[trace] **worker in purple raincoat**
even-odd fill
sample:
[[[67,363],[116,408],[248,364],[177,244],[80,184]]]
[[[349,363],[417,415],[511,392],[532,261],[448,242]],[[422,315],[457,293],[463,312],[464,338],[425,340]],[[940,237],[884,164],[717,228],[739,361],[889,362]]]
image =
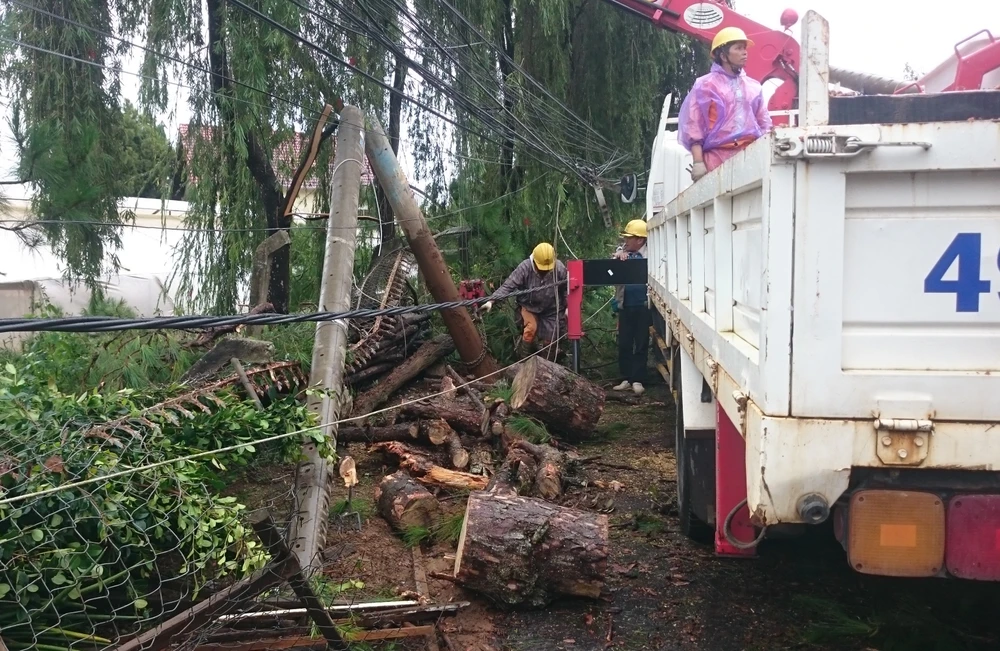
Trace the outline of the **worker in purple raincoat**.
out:
[[[698,78],[681,106],[678,127],[679,142],[692,153],[691,178],[696,181],[772,129],[772,124],[759,82],[748,77],[743,71],[747,58],[747,47],[754,45],[740,28],[728,27],[719,31],[712,43],[713,66],[708,74]]]

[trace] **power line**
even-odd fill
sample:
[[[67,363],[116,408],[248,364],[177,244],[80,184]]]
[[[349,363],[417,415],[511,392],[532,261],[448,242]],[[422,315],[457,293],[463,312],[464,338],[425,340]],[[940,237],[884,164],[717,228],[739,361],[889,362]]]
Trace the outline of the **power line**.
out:
[[[357,24],[372,38],[378,41],[390,52],[407,62],[408,66],[417,70],[425,80],[463,106],[465,110],[493,128],[497,129],[507,137],[513,139],[517,138],[517,130],[511,128],[499,121],[486,115],[483,108],[477,105],[469,98],[444,82],[444,80],[433,74],[422,64],[414,60],[394,43],[384,30],[379,30],[377,34],[344,7],[329,0],[325,0],[327,5],[337,8],[346,16]],[[522,138],[522,142],[558,160],[568,169],[576,171],[571,163],[556,152],[541,139],[507,107],[493,96],[500,109],[510,116],[514,121],[532,140]],[[413,17],[405,7],[396,7],[400,12],[409,17],[412,24],[427,36],[442,53],[446,54],[453,63],[464,71],[460,61],[444,49],[422,24]],[[295,0],[290,1],[330,24],[341,25],[329,17],[298,4]],[[377,22],[367,6],[363,4],[359,5],[377,30]],[[484,85],[479,83],[480,88],[486,93]],[[400,29],[402,35],[406,33]]]
[[[241,325],[282,325],[294,323],[335,321],[349,319],[369,319],[378,317],[431,312],[475,306],[490,301],[489,297],[411,306],[403,306],[381,309],[361,309],[342,312],[323,312],[296,314],[248,314],[225,316],[200,316],[154,317],[128,319],[124,318],[99,316],[86,316],[36,319],[30,318],[12,318],[0,319],[0,332],[72,332],[83,333],[114,332],[126,330],[184,330]],[[566,280],[542,286],[513,292],[504,297],[504,299],[555,288]]]
[[[423,102],[407,95],[396,89],[391,85],[366,72],[319,45],[296,33],[292,30],[239,0],[227,0],[232,4],[276,28],[283,33],[320,53],[357,74],[366,78],[389,92],[399,96],[418,107],[423,109],[443,120],[480,138],[499,144],[494,140],[482,134],[478,133],[446,116]]]
[[[308,113],[318,116],[322,115],[321,111],[305,107],[291,100],[224,75],[217,75],[208,69],[169,54],[157,51],[153,49],[82,23],[69,17],[59,15],[40,7],[18,0],[6,0],[12,4],[19,6],[84,29],[94,34],[115,40],[130,47],[137,48],[155,56],[165,59],[203,73],[220,77],[226,81],[262,94]],[[149,79],[155,78],[145,77]]]
[[[209,90],[203,90],[177,82],[169,80],[161,80],[138,72],[134,72],[102,63],[85,59],[6,37],[0,35],[0,41],[4,41],[20,47],[26,48],[46,54],[55,56],[98,68],[167,84],[191,91],[206,92],[214,96],[222,96],[228,100],[239,102],[265,110],[270,110],[270,107],[245,99],[219,93]]]

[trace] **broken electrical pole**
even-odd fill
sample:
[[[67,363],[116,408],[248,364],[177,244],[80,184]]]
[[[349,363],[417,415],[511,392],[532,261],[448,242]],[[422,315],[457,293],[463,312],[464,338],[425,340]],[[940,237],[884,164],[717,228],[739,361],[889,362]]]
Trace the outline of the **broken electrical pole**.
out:
[[[346,105],[342,112],[337,136],[324,261],[319,311],[344,312],[350,310],[352,293],[359,199],[364,151],[364,116],[358,108]],[[289,548],[307,575],[316,571],[325,542],[328,522],[332,473],[314,441],[303,444],[303,459],[298,465],[295,482],[295,513],[288,532]],[[343,404],[351,395],[343,388],[343,375],[348,339],[348,321],[342,320],[317,323],[309,387],[325,391],[324,395],[309,397],[309,408],[317,415],[326,439],[335,447],[337,430],[336,422],[342,413],[350,412],[350,405]]]
[[[370,164],[381,185],[412,251],[428,289],[437,303],[459,301],[458,292],[442,255],[422,214],[383,129],[376,119],[369,117],[366,150]],[[496,363],[489,353],[467,310],[463,308],[441,309],[442,318],[462,360],[478,378],[498,370]]]

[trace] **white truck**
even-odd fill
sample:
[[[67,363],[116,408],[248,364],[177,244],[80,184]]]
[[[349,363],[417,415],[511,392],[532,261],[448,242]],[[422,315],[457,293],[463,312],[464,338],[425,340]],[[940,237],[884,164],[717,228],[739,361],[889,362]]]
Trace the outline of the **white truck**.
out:
[[[804,19],[797,126],[780,126],[695,183],[689,177],[690,154],[678,145],[665,102],[647,184],[649,292],[675,396],[679,504],[684,532],[693,537],[713,532],[718,554],[750,555],[761,538],[782,526],[818,524],[830,520],[853,568],[868,574],[1000,579],[1000,91],[831,98],[829,93],[828,26],[812,11]]]

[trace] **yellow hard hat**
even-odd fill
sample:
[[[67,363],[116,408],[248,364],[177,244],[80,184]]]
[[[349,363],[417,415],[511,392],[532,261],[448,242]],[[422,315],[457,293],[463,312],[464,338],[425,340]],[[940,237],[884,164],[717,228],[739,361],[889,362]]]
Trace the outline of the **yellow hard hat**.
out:
[[[634,219],[634,220],[629,221],[621,235],[624,237],[630,236],[643,238],[647,238],[647,224],[645,220],[641,219]]]
[[[748,47],[754,45],[753,41],[749,39],[744,31],[737,27],[725,27],[716,34],[711,45],[711,51],[713,52],[720,47],[736,41],[745,41]]]
[[[555,254],[554,247],[550,244],[546,242],[541,242],[534,249],[531,256],[534,263],[539,270],[544,271],[549,271],[555,267]]]

